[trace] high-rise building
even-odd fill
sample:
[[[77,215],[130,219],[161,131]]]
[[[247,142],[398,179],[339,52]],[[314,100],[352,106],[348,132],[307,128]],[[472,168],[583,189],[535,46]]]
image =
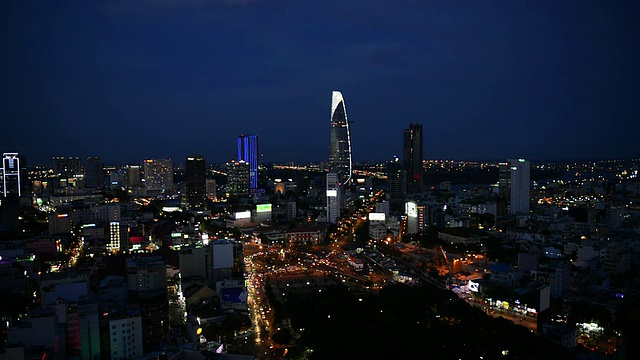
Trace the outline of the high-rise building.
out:
[[[173,191],[173,164],[171,159],[146,159],[144,162],[145,184],[146,192],[147,196],[170,195]]]
[[[3,153],[1,173],[2,171],[2,196],[0,199],[0,228],[11,233],[20,233],[19,210],[20,197],[22,193],[21,172],[20,158],[17,153]]]
[[[243,135],[245,134],[238,136],[238,154],[237,161],[241,160],[250,165],[249,166],[249,183],[250,189],[254,189],[258,187],[258,168],[259,164],[258,143],[258,135]]]
[[[77,175],[82,173],[81,161],[79,157],[69,157],[57,156],[53,158],[53,169],[54,175],[69,176]]]
[[[339,180],[341,176],[337,173],[333,172],[329,172],[326,176],[326,193],[327,203],[326,207],[327,221],[331,223],[337,223],[340,216],[341,193],[342,193]]]
[[[249,189],[249,164],[242,160],[240,161],[232,161],[226,164],[227,170],[227,186],[226,190],[228,197],[235,197],[248,196],[250,192]]]
[[[96,156],[93,157],[87,157],[86,161],[84,165],[84,174],[85,186],[88,188],[104,188],[104,175],[103,164],[100,158]]]
[[[530,209],[530,162],[524,159],[509,159],[510,189],[510,202],[509,213],[514,214],[521,213],[528,214]]]
[[[3,196],[6,197],[13,195],[20,196],[22,187],[21,180],[21,176],[20,159],[17,153],[4,153],[3,156],[2,178],[3,184]]]
[[[410,128],[404,130],[403,145],[403,158],[407,181],[407,190],[411,192],[418,192],[421,190],[423,183],[423,147],[422,124],[412,124],[408,127]]]
[[[498,165],[499,176],[498,181],[498,193],[497,212],[497,216],[502,219],[506,218],[509,213],[510,201],[510,166],[509,162],[499,162]]]
[[[126,184],[128,189],[132,189],[140,187],[141,183],[140,170],[141,170],[139,165],[127,165],[126,168]]]
[[[390,210],[394,212],[399,213],[404,210],[404,200],[407,192],[406,188],[407,184],[406,177],[406,172],[404,168],[404,164],[397,160],[397,157],[395,161],[389,162],[387,165],[388,193],[390,202]]]
[[[182,198],[183,200],[183,206],[188,210],[200,210],[206,208],[206,163],[204,157],[200,156],[191,156],[186,159],[186,171],[185,190],[186,192]]]
[[[207,179],[206,182],[206,193],[207,197],[211,200],[215,200],[217,197],[217,184],[215,179]]]
[[[329,171],[338,174],[338,180],[340,185],[347,184],[351,178],[352,172],[352,165],[351,142],[349,128],[349,123],[347,117],[345,103],[342,94],[338,91],[333,91],[332,95],[331,114],[330,148],[329,153]]]

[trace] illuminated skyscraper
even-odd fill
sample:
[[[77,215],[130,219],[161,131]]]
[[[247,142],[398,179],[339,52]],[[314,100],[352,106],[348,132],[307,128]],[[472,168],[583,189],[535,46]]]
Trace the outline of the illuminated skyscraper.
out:
[[[227,183],[226,192],[228,197],[241,197],[249,195],[249,165],[242,160],[240,161],[232,161],[226,164],[227,176]]]
[[[340,91],[333,91],[332,95],[331,114],[330,148],[329,155],[329,171],[334,172],[338,174],[338,180],[341,185],[348,183],[351,177],[352,171],[352,163],[351,144],[349,128],[344,100]]]
[[[407,185],[407,190],[413,192],[420,191],[423,183],[423,149],[422,126],[421,124],[410,124],[409,128],[404,130],[404,138],[403,155],[404,165],[406,173]]]
[[[238,136],[238,154],[237,161],[243,161],[249,165],[249,185],[252,190],[258,187],[258,139],[258,135],[243,135]]]
[[[144,162],[145,185],[147,196],[170,195],[173,191],[173,164],[171,159],[146,159]]]
[[[186,184],[185,188],[186,192],[183,197],[183,205],[187,210],[206,209],[206,165],[204,157],[200,156],[191,156],[187,158],[186,165]]]
[[[3,153],[3,169],[2,174],[3,188],[3,196],[6,197],[10,195],[14,195],[21,196],[21,191],[20,160],[17,153]]]

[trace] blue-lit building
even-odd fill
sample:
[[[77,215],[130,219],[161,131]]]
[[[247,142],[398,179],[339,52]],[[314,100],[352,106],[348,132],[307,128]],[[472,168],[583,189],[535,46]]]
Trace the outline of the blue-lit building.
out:
[[[258,135],[243,135],[238,136],[238,161],[243,161],[249,165],[249,185],[250,189],[254,189],[258,187]]]

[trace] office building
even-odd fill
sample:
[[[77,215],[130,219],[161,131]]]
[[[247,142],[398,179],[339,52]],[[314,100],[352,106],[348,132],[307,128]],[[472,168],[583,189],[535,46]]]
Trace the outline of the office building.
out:
[[[171,159],[146,159],[144,162],[145,186],[147,196],[151,196],[168,195],[172,194],[174,188],[173,179],[173,164]]]
[[[528,214],[530,209],[530,165],[529,161],[522,159],[508,159],[509,167],[509,183],[510,191],[509,214],[517,214],[519,213]]]
[[[407,184],[407,190],[413,193],[420,192],[423,185],[423,147],[422,124],[412,124],[411,123],[409,128],[404,130],[403,145],[403,154],[404,168],[406,172]]]
[[[20,159],[17,153],[3,153],[3,169],[2,173],[3,189],[3,196],[6,197],[13,195],[21,196],[21,176]]]
[[[387,163],[388,192],[390,204],[390,210],[395,213],[402,213],[404,209],[404,200],[406,197],[407,187],[406,172],[404,168],[404,163],[399,162],[397,158],[394,161]]]
[[[250,192],[249,183],[249,164],[242,160],[240,161],[232,161],[226,164],[227,170],[227,197],[239,197],[248,196]]]
[[[135,189],[140,187],[141,185],[140,166],[138,165],[127,165],[126,168],[126,185],[128,189]]]
[[[217,184],[215,179],[206,179],[206,193],[207,197],[211,200],[216,200],[217,198]]]
[[[129,293],[129,304],[137,306],[140,310],[142,331],[142,339],[144,351],[147,352],[158,347],[162,340],[169,331],[169,307],[167,291],[167,274],[166,265],[163,259],[157,255],[152,257],[136,258],[128,258],[126,266],[127,270],[127,277]]]
[[[339,219],[340,215],[341,193],[342,193],[339,180],[340,174],[333,172],[329,172],[326,176],[326,193],[327,203],[326,207],[327,221],[330,223],[337,223]]]
[[[498,165],[499,176],[498,181],[498,189],[497,216],[500,218],[506,218],[509,213],[510,201],[510,166],[509,162],[499,162]]]
[[[79,157],[69,157],[57,156],[53,158],[53,169],[54,175],[63,176],[72,176],[82,174],[82,170],[81,161]]]
[[[259,165],[258,140],[258,135],[243,135],[245,134],[239,136],[237,140],[238,144],[238,154],[237,161],[243,161],[249,165],[249,185],[250,189],[254,189],[258,187],[258,169]]]
[[[182,197],[182,204],[185,209],[190,210],[199,210],[206,209],[206,163],[204,157],[200,156],[191,156],[186,159],[186,168],[185,193]]]
[[[84,176],[85,186],[88,188],[104,188],[104,175],[103,164],[100,158],[96,156],[93,157],[87,157],[86,161],[84,165]]]
[[[338,91],[333,91],[332,95],[331,114],[330,146],[329,155],[329,171],[338,174],[338,181],[339,185],[347,184],[351,178],[352,172],[352,165],[351,142],[349,128],[349,123],[347,117],[345,103],[342,94]]]

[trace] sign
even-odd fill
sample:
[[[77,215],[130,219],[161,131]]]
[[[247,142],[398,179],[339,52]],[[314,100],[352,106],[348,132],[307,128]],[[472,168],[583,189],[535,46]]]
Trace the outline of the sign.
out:
[[[242,212],[236,212],[235,215],[234,214],[236,220],[243,219],[249,219],[251,216],[251,212],[249,211],[246,211]]]
[[[256,206],[256,212],[260,213],[263,212],[271,212],[272,210],[272,205],[270,204],[259,204],[257,205]]]
[[[369,220],[372,221],[385,221],[386,219],[385,213],[375,213],[371,212],[373,213],[369,213]]]

